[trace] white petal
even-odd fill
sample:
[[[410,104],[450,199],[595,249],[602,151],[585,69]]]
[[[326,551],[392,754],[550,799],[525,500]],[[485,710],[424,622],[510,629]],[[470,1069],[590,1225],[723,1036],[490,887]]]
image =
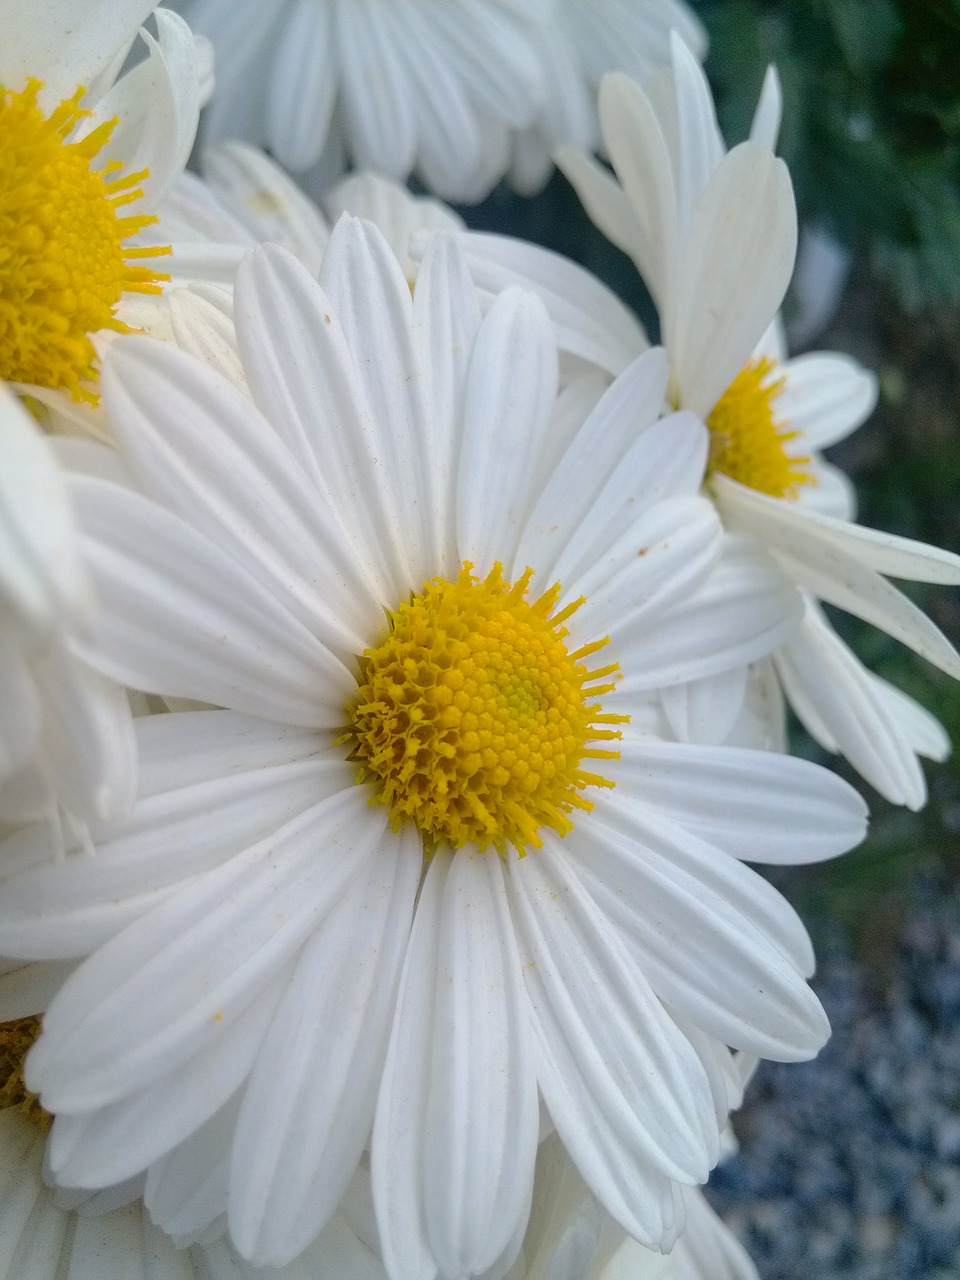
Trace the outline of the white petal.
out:
[[[509,862],[511,901],[539,1053],[540,1087],[559,1134],[582,1176],[607,1209],[629,1232],[656,1244],[668,1223],[658,1196],[631,1195],[627,1188],[649,1186],[655,1175],[702,1181],[718,1152],[717,1126],[708,1084],[696,1055],[664,1011],[608,921],[589,896],[557,842],[548,837],[541,849]]]
[[[0,601],[20,614],[27,624],[40,628],[49,627],[58,611],[84,618],[92,608],[88,583],[80,559],[77,533],[65,484],[53,452],[28,413],[8,388],[0,388],[0,439],[4,463],[0,471]]]
[[[814,862],[839,855],[854,847],[866,834],[867,806],[856,791],[836,776],[814,764],[768,752],[645,741],[628,734],[621,745],[621,758],[614,770],[618,791],[655,808],[664,816],[704,838],[735,857],[751,861],[788,864]]]
[[[672,731],[679,740],[713,745],[724,742],[732,730],[743,709],[750,669],[744,667],[682,685],[668,687],[660,691],[660,700]]]
[[[473,562],[483,574],[498,560],[508,567],[531,507],[530,476],[537,462],[557,392],[558,372],[555,342],[544,307],[534,295],[512,288],[502,293],[484,318],[474,346],[467,381],[462,441],[457,484],[457,529],[459,558]]]
[[[432,541],[441,550],[438,563],[450,576],[459,566],[456,538],[456,475],[470,358],[481,321],[480,302],[455,239],[444,232],[431,238],[418,274],[414,296],[414,330],[418,361],[424,380],[428,434],[424,444],[427,459],[434,471],[435,512],[431,513],[436,526]]]
[[[926,799],[926,787],[922,771],[914,754],[912,735],[904,730],[900,717],[882,687],[838,636],[820,612],[810,608],[799,631],[776,655],[776,666],[790,704],[811,735],[831,751],[840,752],[887,800],[916,810],[922,807]]]
[[[249,1071],[282,989],[285,974],[279,975],[237,1017],[224,1026],[216,1041],[129,1097],[104,1105],[86,1114],[58,1114],[51,1132],[47,1156],[50,1168],[58,1180],[71,1187],[108,1187],[137,1175],[204,1124],[231,1095]]]
[[[366,790],[354,786],[323,802],[245,853],[197,878],[94,954],[71,978],[46,1013],[43,1033],[31,1053],[30,1077],[56,1111],[88,1110],[128,1096],[220,1040],[220,1036],[297,952],[317,922],[336,902],[379,840],[386,818],[385,809],[368,805]]]
[[[175,515],[135,493],[105,482],[77,477],[73,490],[85,530],[84,544],[102,606],[97,633],[96,662],[106,674],[134,688],[228,706],[274,720],[311,727],[337,727],[355,682],[341,662],[244,568]]]
[[[230,142],[203,151],[202,162],[204,176],[228,205],[255,231],[257,240],[278,243],[293,252],[311,273],[318,273],[329,234],[329,227],[317,207],[280,167],[261,151],[238,142]],[[323,7],[313,6],[317,13],[323,12]],[[315,45],[312,56],[318,52]]]
[[[754,143],[746,142],[730,151],[713,175],[698,204],[688,239],[689,248],[669,311],[664,317],[665,343],[671,353],[680,405],[705,417],[745,363],[779,307],[792,273],[796,247],[796,211],[787,166]]]
[[[532,288],[544,302],[554,327],[558,346],[616,376],[649,345],[645,333],[633,314],[608,287],[585,269],[547,249],[512,238],[471,231],[459,237],[475,284],[492,299],[512,284]],[[422,253],[421,240],[415,240],[411,250],[415,258]]]
[[[319,637],[342,650],[361,652],[381,612],[335,522],[324,520],[316,491],[246,396],[207,367],[168,344],[152,344],[137,338],[118,339],[103,361],[104,394],[124,456],[147,494],[181,515],[247,568]]]
[[[422,864],[422,845],[416,828],[410,823],[398,833],[387,830],[381,845],[302,952],[245,1090],[232,1153],[229,1213],[232,1239],[240,1252],[258,1265],[283,1265],[301,1252],[320,1232],[340,1202],[369,1135]]]
[[[874,410],[878,393],[877,377],[850,357],[837,353],[811,353],[788,361],[781,368],[786,381],[776,401],[777,413],[795,430],[802,432],[802,443],[805,450],[818,452],[843,439],[858,427]]]
[[[155,0],[55,0],[39,0],[32,6],[29,21],[25,21],[21,6],[14,0],[4,0],[0,6],[0,22],[5,33],[0,56],[0,82],[15,92],[23,87],[27,77],[32,75],[43,79],[52,105],[74,92],[79,85],[89,85],[135,35],[137,30],[155,8]]]
[[[614,797],[597,799],[591,822],[580,824],[570,845],[580,877],[629,944],[657,994],[709,1034],[727,1044],[782,1061],[802,1060],[814,1056],[830,1033],[826,1016],[801,975],[812,968],[812,951],[801,924],[784,900],[758,875],[710,845],[655,817],[651,810],[624,805]]]
[[[656,616],[654,627],[632,631],[626,628],[618,640],[617,654],[625,675],[618,683],[618,695],[712,676],[767,656],[793,632],[803,612],[801,595],[765,555],[752,545],[726,536],[717,566],[690,594]]]
[[[715,475],[712,480],[719,506],[732,525],[756,536],[772,549],[800,559],[809,558],[811,565],[827,564],[832,552],[839,562],[854,559],[866,569],[905,580],[950,585],[960,584],[960,555],[917,541],[833,518],[758,492],[721,475]]]
[[[277,23],[278,39],[267,96],[266,129],[271,148],[286,168],[296,173],[310,168],[320,157],[327,137],[337,89],[337,60],[334,30],[334,6],[309,0],[295,0],[285,6],[282,21]]]

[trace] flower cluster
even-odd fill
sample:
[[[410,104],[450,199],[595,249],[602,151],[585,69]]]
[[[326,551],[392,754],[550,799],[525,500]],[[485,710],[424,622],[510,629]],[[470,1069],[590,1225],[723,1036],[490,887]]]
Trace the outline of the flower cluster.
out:
[[[866,618],[956,678],[960,656],[889,578],[958,583],[960,558],[855,523],[851,484],[820,452],[861,424],[875,402],[875,378],[840,354],[787,357],[778,312],[794,265],[796,218],[789,173],[775,154],[781,96],[770,72],[749,141],[726,151],[699,63],[704,34],[677,0],[183,0],[175,13],[146,0],[38,0],[29,13],[3,0],[0,107],[0,441],[0,1277],[463,1280],[750,1280],[753,1264],[700,1195],[757,1057],[796,1062],[816,1054],[830,1027],[810,986],[814,955],[800,918],[750,863],[809,863],[846,853],[864,836],[867,807],[853,786],[787,751],[786,708],[892,801],[918,808],[926,797],[918,756],[943,757],[949,745],[931,714],[869,671],[832,629],[824,603]],[[396,185],[412,173],[439,197],[475,200],[506,174],[525,191],[545,181],[555,156],[599,228],[634,260],[659,311],[661,345],[651,346],[635,316],[586,271],[532,244],[469,231],[451,208]],[[185,169],[207,100],[199,173]]]

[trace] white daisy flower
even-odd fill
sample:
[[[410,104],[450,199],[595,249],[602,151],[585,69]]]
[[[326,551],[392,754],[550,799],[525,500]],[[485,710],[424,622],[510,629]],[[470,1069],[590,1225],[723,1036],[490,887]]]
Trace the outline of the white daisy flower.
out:
[[[141,29],[148,56],[125,74],[118,75],[142,22],[155,10],[155,1],[40,0],[27,9],[15,0],[0,0],[0,16],[4,37],[0,51],[0,193],[0,235],[6,248],[0,272],[0,379],[63,392],[78,400],[94,401],[95,352],[89,336],[102,329],[126,331],[135,321],[132,295],[161,291],[162,265],[156,245],[138,243],[167,187],[188,160],[199,112],[196,54],[192,35],[180,17],[162,10],[155,14],[157,37]]]
[[[355,168],[367,168],[401,181],[414,172],[442,198],[469,202],[483,198],[509,165],[510,130],[532,125],[543,103],[542,71],[536,49],[538,29],[548,13],[548,0],[278,0],[181,0],[180,6],[196,31],[210,38],[215,48],[217,85],[203,124],[209,142],[238,139],[265,146],[287,169],[299,174],[315,166],[325,152],[349,156]]]
[[[804,591],[803,624],[775,656],[777,674],[794,709],[814,737],[829,750],[842,753],[887,799],[918,809],[927,795],[917,754],[942,760],[950,748],[945,733],[929,713],[865,669],[824,618],[820,600],[879,626],[952,676],[960,676],[960,657],[930,620],[882,576],[942,584],[960,582],[960,559],[939,549],[857,525],[850,482],[819,453],[854,430],[871,413],[876,397],[876,379],[843,354],[818,353],[787,360],[775,318],[791,276],[796,244],[796,216],[788,170],[773,154],[781,114],[776,75],[768,74],[749,140],[727,153],[718,128],[708,85],[692,54],[674,37],[672,73],[655,78],[644,91],[620,74],[605,79],[599,101],[604,140],[619,182],[586,155],[564,149],[558,159],[599,228],[634,260],[657,306],[670,366],[670,403],[701,415],[712,433],[705,485],[730,532],[749,535],[766,548],[785,577]],[[572,354],[615,375],[647,342],[634,318],[583,271],[530,245],[470,235],[467,251],[474,278],[488,292],[519,281],[536,286],[553,316],[558,339]],[[674,701],[697,698],[713,738],[722,739],[737,713],[730,680],[674,695]]]
[[[643,83],[652,71],[668,63],[670,32],[674,29],[699,59],[706,53],[706,31],[691,9],[680,0],[554,0],[551,18],[541,29],[537,47],[544,66],[545,106],[535,124],[515,136],[510,181],[522,193],[533,194],[543,186],[553,170],[553,153],[563,142],[590,152],[602,145],[596,109],[596,98],[603,75],[618,70]]]
[[[0,385],[0,647],[0,823],[13,824],[45,816],[59,830],[58,805],[77,821],[118,816],[132,803],[135,780],[135,751],[129,710],[122,691],[83,662],[78,649],[95,616],[93,592],[80,554],[79,539],[66,484],[53,449],[15,395]]]
[[[97,1187],[147,1172],[146,1205],[162,1227],[174,1210],[198,1232],[225,1211],[237,1251],[256,1264],[288,1262],[324,1228],[370,1137],[374,1199],[387,1274],[462,1277],[511,1266],[527,1226],[539,1127],[538,1094],[590,1190],[630,1235],[659,1247],[680,1229],[675,1186],[706,1178],[727,1106],[722,1043],[781,1059],[809,1058],[828,1035],[826,1017],[804,980],[813,963],[807,935],[786,902],[738,860],[803,861],[838,854],[862,837],[865,808],[851,788],[811,764],[765,753],[649,741],[627,721],[648,690],[736,668],[774,646],[797,624],[793,588],[777,595],[757,553],[739,543],[720,556],[720,524],[698,490],[708,447],[706,428],[689,412],[658,420],[668,373],[661,351],[647,353],[602,397],[579,430],[565,432],[550,322],[535,296],[508,290],[484,316],[452,238],[437,236],[412,292],[387,244],[372,226],[344,219],[332,234],[318,283],[282,248],[256,249],[235,284],[237,339],[254,406],[232,383],[169,344],[118,338],[105,357],[104,392],[124,461],[142,491],[86,476],[74,484],[104,615],[97,644],[103,671],[135,687],[224,707],[139,720],[142,788],[130,821],[96,828],[97,858],[37,867],[37,833],[23,832],[0,850],[0,953],[31,959],[87,958],[51,1003],[26,1078],[54,1114],[48,1163],[63,1185]]]

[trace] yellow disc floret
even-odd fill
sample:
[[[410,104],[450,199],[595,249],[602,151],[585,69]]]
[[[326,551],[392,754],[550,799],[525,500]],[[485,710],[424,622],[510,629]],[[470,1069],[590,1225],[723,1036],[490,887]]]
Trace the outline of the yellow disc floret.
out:
[[[748,362],[716,403],[706,421],[711,437],[708,474],[721,473],[751,488],[777,498],[795,498],[801,485],[816,483],[809,467],[812,459],[788,452],[788,446],[799,434],[778,421],[775,412],[775,401],[783,389],[784,379],[774,377],[775,363],[766,356]]]
[[[36,1095],[27,1090],[24,1080],[24,1061],[28,1052],[41,1032],[41,1021],[39,1017],[32,1016],[0,1024],[0,1111],[13,1106],[29,1120],[45,1131],[51,1124],[51,1117],[42,1107]]]
[[[584,660],[608,643],[606,638],[568,652],[564,623],[583,601],[578,600],[556,613],[560,584],[533,600],[525,598],[533,571],[528,569],[512,587],[504,581],[499,563],[481,580],[466,562],[455,581],[434,579],[392,615],[388,638],[363,654],[361,684],[349,708],[351,726],[344,738],[352,743],[362,779],[373,782],[396,827],[408,819],[418,824],[428,851],[443,842],[457,848],[469,842],[504,853],[510,844],[521,851],[542,845],[539,829],[550,828],[562,836],[572,829],[571,812],[593,807],[581,793],[589,786],[613,786],[611,781],[582,767],[585,760],[615,760],[618,751],[587,744],[618,739],[624,716],[604,714],[594,699],[613,688],[617,664],[589,669]]]
[[[81,384],[93,378],[95,353],[88,335],[104,328],[127,329],[114,313],[123,291],[159,293],[162,276],[131,261],[169,253],[169,247],[128,248],[123,242],[157,219],[149,216],[118,216],[119,208],[143,196],[139,186],[148,170],[121,176],[117,162],[95,169],[92,164],[111,136],[117,120],[102,123],[77,142],[68,140],[80,121],[91,114],[80,107],[83,88],[46,115],[37,101],[41,83],[33,78],[20,93],[0,89],[0,378],[66,390],[76,399],[95,400],[95,394]]]

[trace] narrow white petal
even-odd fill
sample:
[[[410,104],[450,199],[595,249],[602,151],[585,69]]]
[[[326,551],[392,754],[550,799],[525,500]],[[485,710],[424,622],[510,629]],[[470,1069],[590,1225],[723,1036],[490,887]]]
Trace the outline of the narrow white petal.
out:
[[[355,681],[345,667],[282,603],[278,593],[269,592],[239,563],[173,513],[131,491],[88,477],[75,478],[72,489],[84,529],[84,545],[102,607],[97,630],[96,663],[106,674],[134,688],[221,705],[295,725],[333,728],[340,724]]]
[[[466,848],[456,852],[444,886],[438,941],[438,983],[434,1007],[430,1079],[422,1142],[424,1215],[430,1246],[442,1275],[476,1274],[491,1266],[521,1231],[527,1217],[539,1123],[532,1039],[499,856]],[[403,1035],[403,1010],[399,1009],[396,1034]]]
[[[373,448],[373,466],[382,473],[383,496],[411,587],[418,585],[435,570],[439,548],[434,545],[431,513],[436,503],[435,476],[429,460],[423,377],[417,363],[413,326],[413,301],[400,265],[380,231],[370,224],[344,217],[331,234],[319,279],[329,298],[356,366],[360,370],[371,416],[369,426]]]
[[[830,1034],[826,1015],[801,975],[812,967],[812,953],[801,924],[782,898],[754,872],[695,837],[656,818],[651,810],[625,806],[614,798],[596,801],[595,818],[571,846],[580,876],[630,946],[657,994],[706,1032],[725,1043],[780,1060],[802,1060],[813,1056]]]
[[[809,558],[812,565],[828,564],[832,552],[840,563],[855,559],[864,568],[899,579],[949,585],[960,584],[960,555],[914,540],[833,518],[758,492],[721,475],[713,476],[717,502],[731,526],[752,534],[771,548],[799,559]]]
[[[434,511],[426,514],[435,524],[431,542],[439,551],[438,564],[450,575],[459,565],[456,541],[456,477],[469,364],[481,319],[479,295],[470,279],[464,259],[453,237],[443,232],[431,238],[417,277],[414,298],[414,333],[418,364],[423,373],[427,434],[423,444],[427,461],[433,470]]]
[[[318,805],[258,845],[197,878],[94,954],[72,977],[47,1011],[43,1033],[32,1051],[30,1077],[56,1111],[84,1111],[126,1097],[218,1041],[222,1034],[298,951],[318,921],[336,902],[379,840],[386,818],[385,809],[368,805],[366,790],[352,786]]]
[[[718,744],[725,741],[742,711],[749,677],[749,668],[743,667],[682,685],[668,687],[660,691],[660,700],[673,733],[678,740],[707,744]]]
[[[792,273],[796,249],[796,210],[787,166],[754,143],[746,142],[730,151],[716,170],[698,204],[689,235],[689,250],[669,313],[665,317],[665,343],[671,353],[681,406],[705,416],[745,363],[779,307]]]
[[[145,343],[142,338],[119,338],[104,357],[103,391],[125,459],[147,494],[179,514],[246,567],[318,636],[340,649],[361,652],[380,611],[336,523],[324,520],[316,491],[242,391],[170,344]]]
[[[257,1265],[285,1265],[317,1236],[340,1202],[369,1135],[422,864],[421,840],[415,827],[409,823],[398,834],[387,829],[378,848],[302,952],[246,1088],[237,1125],[231,1164],[229,1215],[232,1238],[239,1251]]]
[[[484,318],[474,346],[467,381],[462,441],[457,484],[457,534],[460,559],[473,561],[483,573],[498,559],[508,566],[531,507],[530,476],[536,465],[557,392],[558,374],[556,346],[545,309],[536,296],[511,287],[499,297]]]
[[[770,863],[807,863],[835,857],[855,846],[866,834],[867,806],[852,787],[825,769],[805,761],[762,751],[645,741],[630,734],[621,743],[621,757],[614,771],[618,791],[655,808],[663,815],[739,859]]]
[[[842,753],[858,771],[889,801],[920,809],[926,801],[926,786],[921,768],[915,756],[912,735],[904,730],[898,711],[874,676],[868,671],[817,610],[809,608],[800,629],[776,655],[776,666],[789,702],[812,736],[829,750]]]
[[[695,1053],[662,1008],[610,923],[593,902],[558,843],[550,839],[525,859],[512,858],[508,867],[511,901],[539,1053],[540,1087],[558,1132],[583,1177],[607,1210],[630,1232],[655,1244],[666,1226],[657,1198],[630,1195],[626,1188],[664,1175],[690,1181],[703,1180],[718,1151],[717,1128],[709,1085]]]

